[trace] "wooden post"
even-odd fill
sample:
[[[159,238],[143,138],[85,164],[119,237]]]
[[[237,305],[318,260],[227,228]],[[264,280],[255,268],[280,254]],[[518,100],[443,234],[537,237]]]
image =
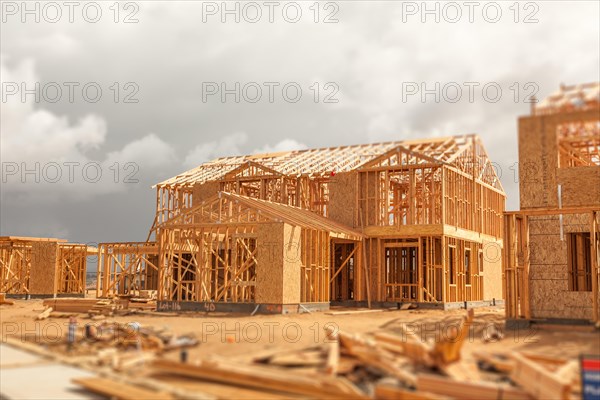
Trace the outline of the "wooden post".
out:
[[[367,264],[366,241],[368,239],[363,239],[362,244],[363,250],[363,257],[364,261],[363,266],[365,274],[365,281],[367,294],[367,298],[368,308],[371,308],[371,304],[370,283],[370,278],[368,269]],[[364,233],[364,220],[363,218],[362,207],[360,211],[360,216],[361,226]]]
[[[591,252],[592,284],[593,318],[594,323],[600,321],[599,308],[599,281],[598,281],[600,273],[599,269],[598,250],[597,242],[598,238],[597,233],[598,228],[597,219],[597,212],[593,211],[590,216],[591,217],[590,226],[590,236]]]

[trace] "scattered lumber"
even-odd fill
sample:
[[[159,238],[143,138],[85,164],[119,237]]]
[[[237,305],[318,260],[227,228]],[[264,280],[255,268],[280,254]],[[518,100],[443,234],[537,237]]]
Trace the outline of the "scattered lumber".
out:
[[[405,332],[403,336],[395,335],[383,332],[379,332],[375,334],[375,338],[384,348],[397,354],[401,354],[409,358],[414,364],[427,366],[441,368],[460,359],[460,352],[474,317],[473,309],[470,309],[467,314],[456,327],[452,325],[443,331],[447,334],[440,337],[440,339],[432,345],[422,341],[413,334]]]
[[[382,348],[378,347],[374,341],[365,339],[357,335],[352,335],[339,331],[337,334],[339,339],[341,348],[349,354],[355,357],[365,364],[389,374],[400,380],[406,384],[412,386],[416,383],[415,378],[413,374],[399,366],[394,355],[390,352]]]

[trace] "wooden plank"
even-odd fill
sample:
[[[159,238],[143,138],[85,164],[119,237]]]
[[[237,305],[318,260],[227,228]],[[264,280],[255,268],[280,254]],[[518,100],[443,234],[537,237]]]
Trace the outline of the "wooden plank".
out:
[[[367,309],[365,310],[352,310],[336,311],[332,311],[326,312],[323,314],[328,315],[336,316],[343,315],[366,314],[369,313],[377,313],[385,311],[386,310],[380,309]]]
[[[375,399],[380,400],[438,400],[449,399],[448,397],[424,391],[413,391],[388,384],[378,384],[375,386],[374,395]]]
[[[510,376],[511,380],[519,385],[528,393],[532,396],[539,399],[569,399],[570,385],[540,365],[522,355],[514,352],[511,357],[515,362],[515,366]]]
[[[340,356],[339,340],[337,338],[330,338],[330,342],[328,346],[328,355],[325,369],[328,374],[333,376],[337,375],[338,370],[339,366]]]
[[[334,380],[323,377],[316,377],[302,376],[298,374],[285,374],[280,371],[254,365],[245,365],[230,363],[223,360],[215,361],[204,360],[194,365],[180,363],[167,360],[155,360],[152,365],[157,372],[166,373],[213,381],[265,390],[319,397],[343,397],[349,395],[348,391],[341,388]]]
[[[96,377],[92,378],[77,378],[72,380],[72,382],[81,386],[90,391],[112,398],[120,400],[138,400],[142,399],[153,400],[164,400],[175,399],[175,397],[168,393],[144,388],[134,385],[105,378]]]
[[[420,391],[425,391],[454,398],[464,398],[467,394],[469,398],[481,400],[530,400],[534,398],[521,389],[505,385],[501,385],[488,382],[462,382],[439,376],[428,374],[417,374],[416,388]]]

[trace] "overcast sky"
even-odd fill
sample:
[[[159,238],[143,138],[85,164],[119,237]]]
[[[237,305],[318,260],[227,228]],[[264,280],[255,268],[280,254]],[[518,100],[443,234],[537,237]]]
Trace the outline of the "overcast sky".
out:
[[[480,134],[493,161],[499,165],[509,210],[518,208],[518,189],[513,166],[517,160],[517,117],[529,113],[528,97],[535,92],[539,99],[555,91],[559,85],[599,81],[599,1],[504,2],[467,4],[427,2],[429,14],[424,13],[422,2],[367,1],[242,3],[227,1],[227,14],[222,2],[178,1],[140,1],[125,3],[118,9],[110,2],[64,4],[2,1],[1,38],[1,150],[2,172],[0,216],[0,235],[49,236],[85,243],[145,240],[154,216],[155,192],[150,186],[212,158],[237,154],[473,133]],[[423,100],[422,89],[430,90]]]

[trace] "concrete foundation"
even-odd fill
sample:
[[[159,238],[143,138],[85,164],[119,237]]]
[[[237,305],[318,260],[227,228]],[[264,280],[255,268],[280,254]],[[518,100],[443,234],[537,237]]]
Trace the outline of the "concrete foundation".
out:
[[[157,311],[162,312],[216,312],[229,313],[258,314],[290,314],[330,310],[330,303],[310,303],[288,304],[267,304],[245,303],[204,302],[188,302],[166,301],[157,301]]]

